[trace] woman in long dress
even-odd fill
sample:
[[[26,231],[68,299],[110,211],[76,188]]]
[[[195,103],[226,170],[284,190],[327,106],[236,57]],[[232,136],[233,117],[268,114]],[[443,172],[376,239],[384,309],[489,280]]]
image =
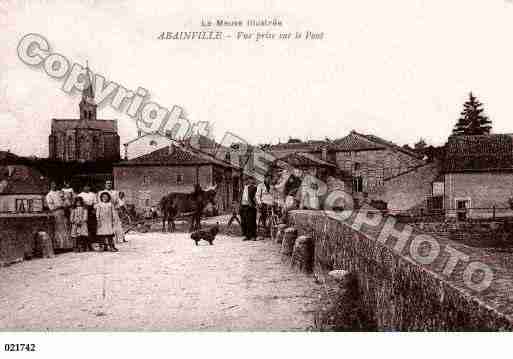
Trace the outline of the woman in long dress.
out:
[[[46,200],[48,207],[54,216],[55,222],[54,247],[56,249],[74,249],[74,242],[70,235],[69,224],[69,218],[65,214],[65,203],[64,194],[56,189],[56,185],[53,181],[50,186],[50,192],[46,196]]]

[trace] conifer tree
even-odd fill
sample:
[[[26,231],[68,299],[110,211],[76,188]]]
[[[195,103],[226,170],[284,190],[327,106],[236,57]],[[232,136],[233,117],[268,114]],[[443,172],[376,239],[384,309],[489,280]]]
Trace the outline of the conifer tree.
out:
[[[469,95],[469,99],[464,104],[464,108],[460,115],[460,117],[453,130],[453,135],[478,135],[489,134],[491,129],[491,122],[488,117],[483,114],[484,109],[481,107],[483,106],[471,92]]]

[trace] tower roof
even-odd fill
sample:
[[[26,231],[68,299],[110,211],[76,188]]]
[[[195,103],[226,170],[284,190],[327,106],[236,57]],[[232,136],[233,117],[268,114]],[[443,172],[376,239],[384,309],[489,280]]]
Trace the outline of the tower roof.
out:
[[[86,83],[83,90],[82,95],[83,100],[93,101],[94,103],[94,97],[93,82],[90,70],[88,66],[88,62],[86,62]]]

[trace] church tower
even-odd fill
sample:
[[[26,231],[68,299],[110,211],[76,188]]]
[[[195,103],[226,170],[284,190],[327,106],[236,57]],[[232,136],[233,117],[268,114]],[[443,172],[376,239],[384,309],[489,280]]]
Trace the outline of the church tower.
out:
[[[92,77],[87,63],[86,67],[87,75],[86,82],[87,82],[82,93],[82,99],[79,105],[80,111],[80,118],[82,121],[97,120],[97,106],[94,100],[94,94]]]

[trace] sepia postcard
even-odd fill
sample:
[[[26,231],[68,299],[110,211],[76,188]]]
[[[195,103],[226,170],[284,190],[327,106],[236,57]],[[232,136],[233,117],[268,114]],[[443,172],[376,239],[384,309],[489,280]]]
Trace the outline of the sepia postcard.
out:
[[[507,332],[513,331],[513,114],[510,86],[513,81],[513,0],[472,1],[274,1],[0,0],[0,285],[0,352],[44,352],[40,338],[16,340],[16,335],[45,332],[90,335],[154,333],[242,333],[311,332],[338,332],[337,338],[348,340],[354,332]]]

